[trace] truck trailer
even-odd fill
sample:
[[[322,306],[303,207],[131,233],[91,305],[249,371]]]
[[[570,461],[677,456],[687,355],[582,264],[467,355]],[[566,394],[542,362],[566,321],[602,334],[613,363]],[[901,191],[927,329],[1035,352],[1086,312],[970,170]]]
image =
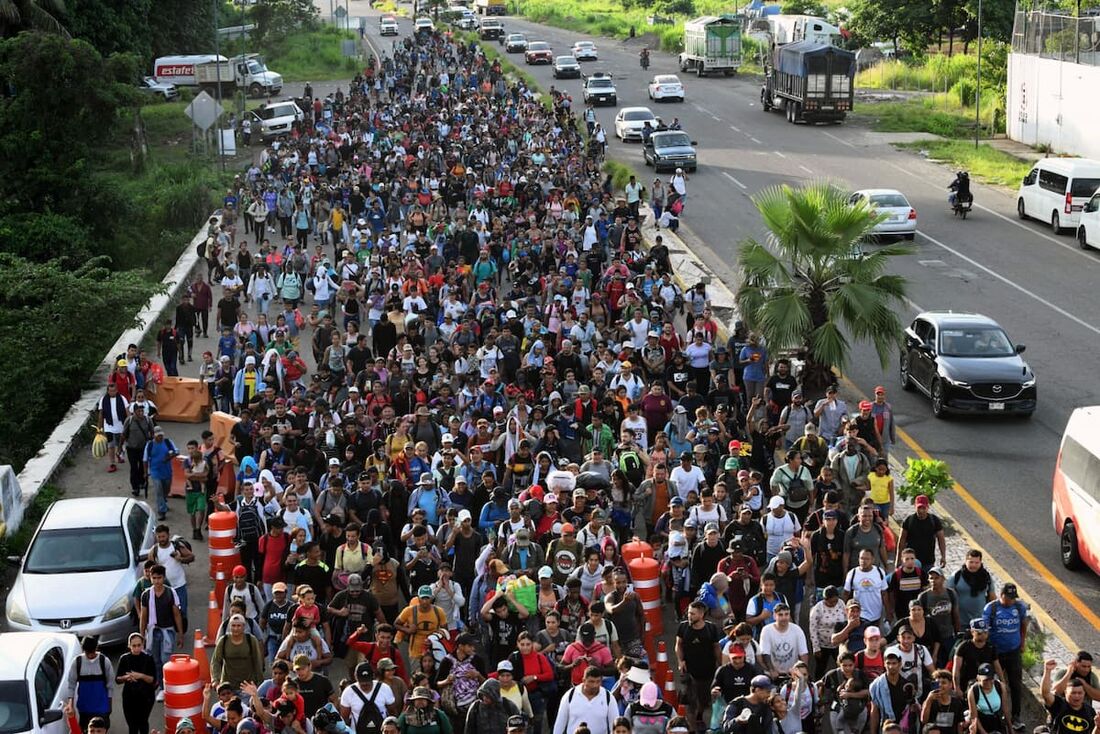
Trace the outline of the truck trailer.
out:
[[[761,92],[761,102],[765,112],[775,108],[784,108],[789,122],[841,122],[853,108],[854,96],[855,54],[832,45],[805,40],[774,47],[766,71],[765,82]]]
[[[268,70],[258,54],[245,54],[228,59],[214,54],[193,54],[159,57],[154,61],[154,76],[158,81],[183,86],[195,86],[214,91],[220,83],[223,93],[230,93],[235,89],[245,90],[250,95],[256,97],[277,95],[283,87],[282,75]]]
[[[708,73],[733,74],[742,64],[742,31],[744,27],[744,17],[725,14],[720,16],[704,16],[685,23],[684,30],[684,50],[679,57],[679,67],[682,72],[695,71],[700,78]]]
[[[475,6],[478,13],[484,16],[495,15],[507,15],[507,0],[475,0]]]

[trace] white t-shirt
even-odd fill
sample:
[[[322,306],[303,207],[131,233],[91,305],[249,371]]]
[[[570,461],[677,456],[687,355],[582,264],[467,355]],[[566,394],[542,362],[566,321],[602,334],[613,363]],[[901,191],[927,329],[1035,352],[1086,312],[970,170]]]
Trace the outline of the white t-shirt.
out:
[[[165,578],[167,585],[175,589],[185,585],[187,580],[185,570],[182,563],[171,555],[175,552],[174,546],[170,542],[168,548],[163,548],[158,545],[154,545],[153,549],[155,562],[165,567]]]
[[[866,620],[875,621],[879,620],[883,614],[882,592],[887,591],[888,583],[885,573],[878,566],[873,566],[869,571],[864,571],[858,567],[849,571],[845,579],[844,590],[860,603],[861,609],[861,617]]]
[[[760,654],[770,656],[775,668],[782,673],[787,673],[799,659],[799,656],[809,654],[805,633],[796,624],[789,624],[786,632],[780,632],[776,624],[772,623],[763,627],[760,638]]]
[[[927,648],[915,642],[911,651],[905,652],[898,643],[887,648],[884,655],[893,652],[899,655],[901,662],[901,676],[915,685],[918,699],[923,693],[923,675],[922,670],[933,664],[932,658]]]
[[[351,685],[344,689],[340,698],[340,705],[350,709],[351,729],[355,730],[359,716],[366,702],[369,702],[374,692],[375,687],[379,688],[373,703],[384,718],[387,714],[387,706],[397,703],[392,690],[388,685],[375,680],[369,690],[360,689],[358,683]]]
[[[762,522],[766,536],[766,551],[769,558],[778,554],[784,542],[799,533],[801,526],[796,516],[788,511],[780,517],[775,516],[772,512],[768,512],[764,517]]]
[[[676,488],[678,496],[686,501],[689,492],[693,491],[698,492],[701,484],[705,482],[705,475],[699,467],[693,465],[690,470],[685,470],[681,465],[674,468],[670,474],[670,481]]]

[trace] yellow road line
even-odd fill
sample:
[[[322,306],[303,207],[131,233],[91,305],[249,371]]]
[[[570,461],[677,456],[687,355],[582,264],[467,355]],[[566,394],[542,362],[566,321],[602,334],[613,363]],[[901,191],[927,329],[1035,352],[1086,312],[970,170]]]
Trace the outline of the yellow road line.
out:
[[[1070,604],[1084,619],[1095,627],[1100,629],[1100,617],[1059,579],[1036,557],[962,485],[956,481],[953,488],[955,492],[978,517],[982,520],[1011,548],[1058,594]],[[1045,630],[1052,632],[1072,654],[1081,648],[1056,621],[1035,600],[991,554],[983,548],[965,528],[942,505],[937,508],[937,513],[952,523],[968,546],[982,552],[984,563],[994,575],[1006,582],[1016,583],[1022,599],[1027,603]],[[911,435],[898,427],[897,434],[913,453],[923,460],[933,458]],[[841,376],[841,380],[848,389],[863,399],[868,399],[861,389],[845,376]]]

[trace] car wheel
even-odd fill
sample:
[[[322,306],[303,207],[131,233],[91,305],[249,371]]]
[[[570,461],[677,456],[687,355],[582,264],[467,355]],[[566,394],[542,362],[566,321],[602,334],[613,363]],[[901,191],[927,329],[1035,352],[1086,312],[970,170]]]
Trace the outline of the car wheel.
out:
[[[941,419],[947,417],[944,395],[944,390],[942,381],[937,378],[933,381],[930,392],[931,393],[932,411],[934,416]]]
[[[688,172],[692,173],[696,173],[697,171],[697,166],[694,166],[690,168],[689,167]]]
[[[899,376],[902,389],[906,391],[913,391],[913,385],[909,371],[909,356],[907,353],[903,353],[899,359]]]
[[[684,101],[684,97],[679,97],[677,100],[678,102],[682,104]]]
[[[1057,235],[1061,233],[1062,228],[1060,222],[1060,217],[1057,211],[1053,211],[1052,214],[1051,220],[1050,222],[1053,233]]]
[[[253,97],[257,97],[262,96],[263,89],[259,83],[253,83],[249,88],[249,94]]]
[[[1080,227],[1078,231],[1078,239],[1079,245],[1082,250],[1090,249],[1087,238],[1086,231],[1084,227]]]
[[[1018,198],[1017,209],[1018,217],[1022,220],[1027,219],[1027,214],[1026,214],[1024,201],[1021,197],[1019,200]]]
[[[1072,523],[1067,522],[1062,531],[1060,537],[1060,554],[1063,565],[1070,570],[1079,570],[1083,565],[1081,557],[1078,539],[1075,527]]]
[[[915,233],[907,233],[904,235],[904,239],[908,241],[913,241],[915,238]]]

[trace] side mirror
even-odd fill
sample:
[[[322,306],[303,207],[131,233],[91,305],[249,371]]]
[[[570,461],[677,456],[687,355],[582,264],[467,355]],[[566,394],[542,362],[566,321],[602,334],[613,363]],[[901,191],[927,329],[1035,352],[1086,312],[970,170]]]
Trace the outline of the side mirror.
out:
[[[1026,345],[1022,344],[1017,344],[1015,347],[1015,353],[1018,354],[1022,354],[1026,349]]]
[[[695,140],[691,140],[691,145],[698,145],[698,142]]]
[[[6,561],[7,559],[8,564],[13,565],[17,565],[21,564],[22,560],[22,556],[16,555],[8,555]]]
[[[40,718],[40,725],[43,726],[60,721],[64,718],[64,712],[58,709],[46,709]]]

